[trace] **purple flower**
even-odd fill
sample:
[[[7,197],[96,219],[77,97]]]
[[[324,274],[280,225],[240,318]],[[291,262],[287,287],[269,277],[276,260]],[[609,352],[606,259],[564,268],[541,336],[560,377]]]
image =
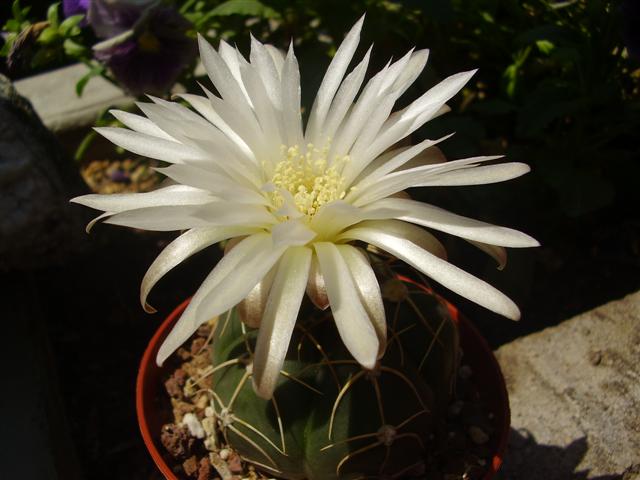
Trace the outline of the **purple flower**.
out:
[[[90,0],[63,0],[63,8],[64,16],[67,17],[80,14],[86,14],[89,7]]]
[[[90,0],[88,11],[88,20],[94,31],[97,37],[105,39],[113,37],[133,28],[138,21],[147,9],[157,2],[157,0]]]
[[[116,79],[135,96],[144,93],[165,94],[175,82],[182,71],[192,62],[196,55],[196,45],[194,39],[187,37],[186,32],[192,25],[172,7],[153,6],[140,10],[141,1],[137,2],[137,19],[130,2],[127,8],[118,9],[117,13],[110,11],[104,17],[99,17],[94,5],[106,5],[106,0],[94,0],[91,5],[89,20],[97,34],[109,32],[112,37],[94,47],[94,56],[108,66]]]

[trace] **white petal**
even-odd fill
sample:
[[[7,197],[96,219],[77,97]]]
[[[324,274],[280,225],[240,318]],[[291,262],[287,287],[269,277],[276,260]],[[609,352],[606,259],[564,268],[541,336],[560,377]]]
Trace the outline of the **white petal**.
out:
[[[445,175],[454,170],[469,170],[477,166],[478,163],[489,161],[501,158],[500,156],[490,156],[488,157],[476,157],[448,162],[444,164],[430,165],[394,172],[383,177],[375,183],[360,189],[350,192],[349,200],[356,206],[361,206],[374,201],[388,196],[411,187],[424,186],[429,182],[434,182],[428,184],[436,184],[437,181],[444,181]],[[509,170],[510,166],[505,168]]]
[[[384,354],[386,348],[387,330],[385,311],[380,288],[377,278],[371,266],[367,257],[361,250],[350,245],[337,245],[338,249],[345,261],[348,267],[355,285],[358,290],[363,305],[368,314],[374,328],[378,336],[379,346],[378,358]]]
[[[420,154],[425,150],[451,137],[453,135],[451,134],[436,140],[425,140],[409,148],[404,150],[388,160],[378,168],[373,171],[365,178],[356,184],[356,189],[362,189],[374,183],[386,175],[402,167],[408,162],[416,156]],[[360,171],[354,171],[356,175],[360,173]]]
[[[270,235],[263,233],[258,233],[245,238],[222,259],[201,285],[188,306],[160,348],[157,357],[157,362],[160,366],[169,356],[173,352],[193,334],[201,324],[233,307],[243,299],[264,276],[280,258],[286,247],[274,249]]]
[[[441,231],[469,240],[500,246],[521,248],[539,246],[538,242],[528,235],[516,230],[487,223],[455,214],[435,206],[412,200],[386,198],[368,205],[365,209],[372,208],[386,208],[405,211],[406,213],[395,218]]]
[[[356,360],[365,368],[371,369],[375,366],[380,346],[376,331],[360,299],[359,293],[353,281],[348,267],[338,248],[333,243],[319,242],[314,244],[321,271],[324,278],[333,316],[341,338],[346,347]]]
[[[200,206],[185,205],[187,206],[166,206],[142,208],[124,211],[120,213],[115,214],[105,221],[104,223],[152,231],[173,231],[208,226],[209,222],[195,216],[201,208]]]
[[[138,103],[138,107],[156,124],[183,144],[207,153],[208,162],[198,162],[198,165],[205,169],[217,168],[241,182],[257,185],[262,181],[255,163],[236,143],[204,118],[183,106],[173,102],[169,102],[151,97],[156,101],[163,102],[158,104]]]
[[[439,108],[460,91],[477,71],[476,69],[471,71],[462,72],[452,75],[440,82],[429,90],[415,101],[402,113],[401,118],[414,118],[424,111],[429,110],[436,104]]]
[[[364,225],[344,233],[344,238],[361,240],[376,246],[399,258],[449,289],[488,309],[516,321],[520,318],[520,311],[513,301],[487,283],[443,260],[416,245],[405,237],[392,234],[377,226],[370,228]]]
[[[277,219],[262,205],[243,204],[231,202],[218,201],[204,206],[194,212],[192,216],[205,221],[209,225],[215,225],[220,226],[229,225],[243,225],[255,227],[267,227],[277,223]]]
[[[353,231],[363,229],[383,232],[391,236],[403,238],[408,242],[424,250],[428,251],[439,258],[446,259],[447,257],[446,249],[439,240],[430,233],[424,229],[408,223],[397,220],[371,220],[362,222],[353,228],[342,233],[337,239],[337,241],[343,241],[347,239],[353,240]]]
[[[140,301],[144,309],[149,312],[154,311],[146,302],[147,296],[155,284],[167,273],[176,266],[194,254],[213,244],[229,238],[256,233],[258,229],[241,226],[237,227],[204,227],[191,229],[168,244],[156,258],[147,271],[141,283],[140,296]]]
[[[274,246],[276,247],[285,244],[302,246],[305,245],[311,241],[316,237],[316,233],[307,226],[305,222],[299,219],[290,219],[290,220],[276,224],[271,230],[272,231]]]
[[[381,83],[374,99],[368,100],[374,108],[367,117],[350,150],[351,161],[345,169],[344,175],[349,183],[374,157],[361,155],[378,135],[379,130],[388,118],[395,103],[403,90],[395,87],[395,83],[411,60],[412,50],[399,60],[395,62],[381,72]]]
[[[87,234],[91,233],[91,231],[95,225],[96,224],[101,220],[108,217],[113,215],[115,213],[113,212],[105,212],[100,215],[94,218],[86,225],[85,230]]]
[[[405,163],[395,171],[405,170],[405,169],[447,162],[447,160],[442,151],[436,145],[428,148]],[[368,164],[366,168],[362,171],[354,181],[354,185],[363,180],[373,172],[382,167],[394,158],[413,147],[411,146],[404,146],[387,151]],[[355,198],[355,192],[351,192],[346,198]]]
[[[278,160],[280,148],[284,141],[284,136],[280,114],[274,106],[268,95],[267,87],[262,77],[251,64],[241,68],[241,73],[246,87],[253,101],[255,114],[257,118],[262,132],[263,142],[261,161],[270,160],[274,164]],[[278,94],[280,93],[279,82],[278,78]],[[270,57],[266,54],[270,62]]]
[[[262,320],[268,297],[275,275],[275,268],[274,266],[262,279],[247,295],[236,307],[240,320],[246,325],[252,328],[258,328]]]
[[[170,163],[184,163],[190,160],[206,160],[207,154],[199,149],[176,142],[137,132],[122,128],[104,127],[96,127],[94,130],[115,144],[133,153],[155,159],[166,161]]]
[[[193,165],[183,165],[175,164],[165,168],[155,169],[178,183],[209,191],[213,194],[223,199],[240,203],[259,204],[266,205],[268,202],[262,194],[255,190],[239,185],[235,182],[227,177],[211,171],[205,170]]]
[[[448,172],[436,175],[431,178],[419,183],[415,183],[414,186],[453,186],[476,185],[495,183],[513,179],[523,175],[529,172],[530,168],[527,164],[516,162],[511,162],[495,165],[481,166]]]
[[[353,108],[345,118],[339,129],[331,146],[330,152],[330,156],[337,155],[344,155],[348,153],[362,130],[371,120],[373,112],[379,107],[377,100],[383,82],[388,69],[387,66],[368,81]],[[389,99],[383,99],[382,102],[390,111]]]
[[[315,145],[320,148],[324,146],[324,142],[329,138],[333,138],[338,128],[343,121],[348,111],[353,106],[353,101],[361,86],[366,73],[367,68],[370,58],[372,47],[370,47],[363,59],[343,81],[332,103],[322,130],[322,135],[328,138],[320,139],[319,145]]]
[[[110,110],[110,112],[113,116],[127,127],[137,132],[175,142],[176,140],[150,120],[144,117],[127,112],[118,110]]]
[[[188,118],[172,109],[164,105],[149,103],[137,102],[136,104],[141,111],[155,124],[177,141],[186,145],[197,145],[192,139],[207,139],[215,130],[212,124],[193,112],[187,109],[193,116]]]
[[[220,99],[208,90],[204,89],[213,108],[221,118],[249,148],[253,152],[263,152],[266,139],[265,139],[255,114],[251,110],[250,114],[245,114],[236,108],[233,104]]]
[[[364,19],[364,14],[346,36],[337,51],[325,74],[312,107],[306,133],[306,141],[315,145],[321,145],[320,136],[322,133],[323,125],[335,94],[339,87],[358,45],[361,31]]]
[[[374,158],[392,145],[413,132],[439,113],[446,102],[456,94],[468,81],[477,70],[452,75],[429,90],[406,108],[393,114],[380,130],[379,135],[363,154],[363,157]]]
[[[422,72],[428,60],[430,50],[426,49],[414,51],[408,64],[399,75],[392,88],[400,96],[409,88]]]
[[[383,219],[394,218],[404,212],[404,210],[386,209],[371,209],[365,210],[354,206],[342,200],[337,200],[322,206],[317,214],[312,218],[311,225],[314,231],[318,232],[319,240],[330,240],[342,230],[352,225],[364,220]]]
[[[430,165],[443,164],[447,162],[447,158],[439,147],[433,146],[427,149],[410,160],[400,167],[396,171],[425,166]]]
[[[288,53],[281,70],[282,107],[283,127],[286,142],[285,145],[292,146],[296,145],[303,146],[303,137],[301,113],[301,94],[299,66],[291,45]]]
[[[254,154],[244,141],[216,112],[213,108],[209,99],[198,95],[188,94],[178,94],[177,96],[187,101],[205,118],[224,133],[231,141],[235,143],[243,154],[255,164],[258,164]]]
[[[223,40],[220,40],[218,52],[220,56],[224,61],[238,84],[246,99],[248,104],[252,105],[250,98],[247,92],[241,77],[240,68],[240,56],[235,48],[232,47]]]
[[[278,110],[281,109],[282,101],[280,85],[280,78],[275,64],[273,58],[262,43],[257,40],[251,34],[251,44],[250,59],[251,65],[255,70],[264,85],[267,94],[272,106]],[[255,97],[252,97],[255,107]]]
[[[205,92],[212,103],[214,109],[235,132],[255,151],[261,151],[263,143],[259,127],[251,106],[241,88],[239,83],[234,77],[227,65],[215,50],[203,37],[198,36],[201,58],[209,76],[214,85],[224,100],[223,102],[205,88]],[[247,62],[240,61],[241,66]]]
[[[280,76],[282,73],[286,57],[285,53],[281,49],[277,48],[272,45],[268,44],[263,44],[266,50],[272,58],[277,71]]]
[[[287,352],[307,283],[312,251],[307,247],[294,247],[288,249],[278,264],[277,271],[269,296],[259,331],[253,362],[253,383],[256,393],[261,397],[267,399],[272,397]]]
[[[149,207],[166,206],[193,205],[200,205],[209,203],[215,199],[211,193],[205,190],[199,189],[184,185],[173,185],[162,188],[149,192],[139,193],[91,194],[75,197],[69,202],[80,204],[95,209],[115,213]]]
[[[392,86],[393,86],[398,78],[402,73],[405,69],[409,63],[413,54],[413,48],[405,54],[405,55],[395,62],[391,64],[388,70],[384,80],[381,86],[381,91],[387,93],[393,90]]]
[[[306,293],[314,305],[321,310],[326,310],[329,306],[329,301],[323,276],[322,276],[318,262],[317,256],[314,252],[312,258],[308,282],[306,288]]]
[[[241,88],[241,81],[237,80],[228,65],[208,42],[205,38],[198,34],[198,40],[201,59],[210,79],[222,97],[236,108],[246,114],[250,113],[250,108],[245,94]]]

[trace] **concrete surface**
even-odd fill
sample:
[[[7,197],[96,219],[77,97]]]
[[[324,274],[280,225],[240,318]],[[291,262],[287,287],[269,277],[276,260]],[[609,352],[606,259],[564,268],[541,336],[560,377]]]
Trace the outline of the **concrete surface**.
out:
[[[100,111],[108,107],[120,107],[131,105],[134,99],[126,95],[122,90],[100,77],[94,77],[88,82],[81,97],[77,97],[75,88],[77,81],[88,72],[88,67],[83,64],[78,64],[23,79],[15,83],[16,90],[23,96],[28,98],[45,125],[53,131],[61,131],[93,125]]]
[[[568,320],[559,325],[514,341],[501,347],[496,353],[507,382],[512,412],[512,432],[505,463],[499,478],[518,480],[615,479],[640,480],[640,291],[623,299],[607,304]]]

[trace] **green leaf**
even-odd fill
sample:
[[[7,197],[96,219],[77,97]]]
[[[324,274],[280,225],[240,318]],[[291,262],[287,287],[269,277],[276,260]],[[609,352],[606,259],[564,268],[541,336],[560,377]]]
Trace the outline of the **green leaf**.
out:
[[[209,13],[209,16],[227,16],[236,14],[246,16],[256,16],[266,18],[279,18],[280,14],[273,9],[265,5],[258,0],[228,0],[218,6]]]
[[[87,52],[87,48],[84,46],[68,38],[64,40],[63,47],[66,54],[71,57],[76,58],[80,58],[84,56]]]
[[[538,49],[541,53],[546,54],[548,55],[555,47],[554,43],[550,41],[546,40],[538,40],[535,42]]]
[[[80,79],[76,84],[76,93],[79,98],[82,94],[87,84],[91,78],[102,75],[106,68],[102,65],[95,65],[82,77]]]
[[[6,23],[3,29],[5,32],[9,32],[18,33],[22,30],[22,24],[20,20],[15,19],[11,19],[6,22]]]
[[[88,149],[96,138],[97,136],[97,132],[91,129],[85,136],[80,143],[74,154],[74,158],[76,162],[80,163],[83,159]]]
[[[7,57],[11,48],[11,43],[7,42],[2,46],[2,47],[0,50],[0,57]]]
[[[14,1],[12,5],[12,13],[14,18],[18,20],[22,20],[22,9],[20,5],[20,1],[18,0],[14,0]]]
[[[65,37],[78,35],[81,31],[79,27],[80,22],[84,19],[84,14],[71,16],[67,18],[60,24],[59,28],[59,32]]]
[[[37,42],[44,45],[49,45],[55,42],[59,38],[58,29],[52,26],[49,26],[42,31],[38,37]]]
[[[59,25],[59,11],[58,13],[60,3],[58,2],[53,4],[48,8],[47,13],[47,19],[51,25],[53,27],[57,28]]]

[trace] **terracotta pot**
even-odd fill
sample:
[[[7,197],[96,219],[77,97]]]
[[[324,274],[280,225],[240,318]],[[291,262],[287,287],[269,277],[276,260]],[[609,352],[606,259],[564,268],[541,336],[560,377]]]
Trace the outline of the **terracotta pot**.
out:
[[[448,307],[453,318],[459,325],[461,346],[464,352],[465,363],[472,365],[475,382],[483,385],[483,391],[490,392],[486,397],[488,408],[495,416],[497,437],[493,440],[494,453],[488,471],[482,480],[492,480],[502,463],[510,430],[510,414],[507,390],[499,365],[487,343],[471,322],[459,313],[456,307],[447,302]],[[136,391],[136,406],[138,421],[143,439],[156,465],[167,480],[178,480],[160,452],[162,447],[159,440],[159,433],[163,424],[171,421],[160,414],[167,409],[161,407],[161,402],[167,402],[162,380],[166,377],[164,368],[156,365],[155,358],[160,345],[190,301],[186,300],[173,311],[161,325],[149,343],[144,353],[138,373]],[[419,286],[430,293],[431,290],[404,277],[398,277],[402,280]]]

